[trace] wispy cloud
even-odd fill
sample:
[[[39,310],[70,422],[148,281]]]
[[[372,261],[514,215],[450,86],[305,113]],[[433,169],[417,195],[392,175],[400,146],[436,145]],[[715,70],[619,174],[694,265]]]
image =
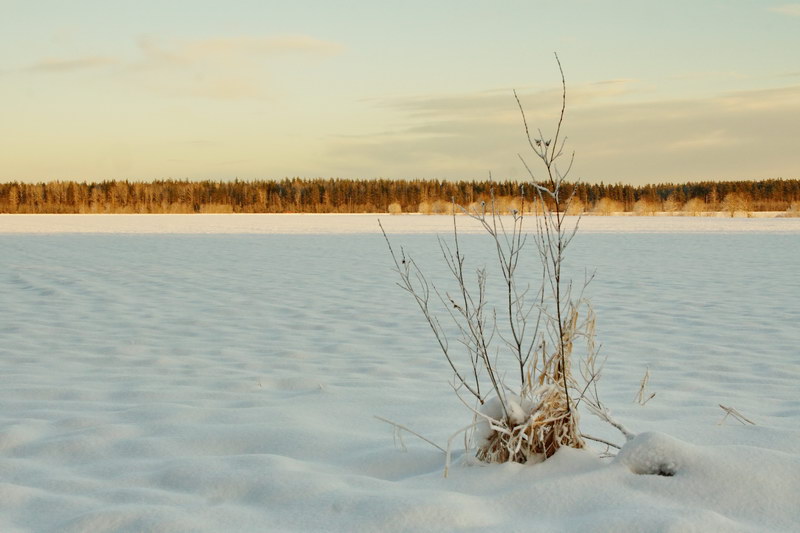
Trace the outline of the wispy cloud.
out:
[[[796,3],[786,4],[769,8],[770,11],[782,14],[784,15],[800,17],[800,4]]]
[[[116,66],[114,74],[124,81],[161,94],[178,97],[196,97],[220,100],[243,100],[261,98],[270,92],[272,72],[271,59],[285,57],[325,58],[341,53],[345,47],[340,44],[303,35],[280,35],[276,36],[246,36],[185,40],[163,39],[153,36],[142,36],[137,43],[138,57],[116,57],[100,55],[66,58],[46,57],[15,71],[19,73],[39,74],[44,73],[73,73]]]
[[[730,146],[743,143],[742,139],[735,136],[729,131],[723,128],[705,131],[701,130],[684,135],[670,143],[665,144],[665,149],[677,152],[684,152],[694,150],[700,150]]]
[[[343,50],[343,46],[337,43],[317,39],[303,35],[285,35],[281,36],[257,37],[231,37],[181,41],[167,41],[151,36],[144,36],[139,39],[139,47],[148,61],[164,61],[172,63],[191,64],[200,62],[256,59],[271,56],[300,53],[309,55],[326,56],[338,54]]]
[[[796,177],[800,165],[800,153],[795,149],[800,142],[800,86],[724,94],[715,97],[641,102],[590,95],[595,85],[568,91],[565,131],[569,137],[568,146],[577,149],[577,158],[572,177],[590,180],[645,182],[709,178]],[[424,168],[432,175],[464,179],[485,177],[490,169],[497,178],[524,178],[524,169],[515,155],[528,153],[516,104],[510,92],[504,95],[482,94],[439,96],[427,100],[419,98],[397,103],[395,110],[405,113],[406,125],[392,131],[359,138],[337,138],[328,155],[331,165],[349,165],[355,175],[377,168],[391,169],[396,177],[413,177],[414,169]],[[559,104],[546,92],[521,94],[531,128],[541,127],[545,136],[552,133]],[[577,99],[584,103],[580,106],[569,105]]]
[[[473,122],[493,122],[499,124],[516,123],[519,119],[519,110],[513,98],[513,89],[502,89],[463,94],[426,95],[372,100],[371,104],[400,112],[413,119],[424,119],[428,121],[426,128],[435,124]],[[628,79],[602,80],[601,81],[575,88],[568,93],[568,105],[571,110],[612,101],[641,92],[638,86],[638,80]],[[561,90],[557,88],[540,90],[516,90],[527,115],[544,119],[550,119],[560,110],[561,100]]]
[[[217,55],[227,56],[239,54],[248,54],[259,55],[264,54],[305,53],[319,55],[334,55],[340,53],[344,48],[341,44],[317,39],[306,35],[284,35],[268,37],[252,37],[218,38],[202,40],[186,43],[185,50],[190,53],[198,56]]]
[[[160,93],[178,97],[187,96],[229,101],[265,98],[274,91],[273,72],[269,61],[276,58],[291,56],[301,56],[313,58],[323,58],[339,54],[344,48],[337,43],[325,41],[302,35],[262,37],[232,37],[177,41],[160,39],[152,36],[145,36],[139,39],[140,60],[130,65],[130,69],[146,87]]]
[[[730,113],[740,113],[746,111],[797,110],[800,106],[800,86],[790,86],[778,88],[744,91],[731,93],[719,96],[715,101]]]
[[[23,68],[22,71],[35,72],[70,72],[105,67],[121,63],[117,58],[106,56],[86,56],[88,57],[68,58],[45,58],[40,60],[33,64]]]
[[[45,57],[19,70],[30,72],[66,72],[117,65],[132,67],[151,66],[168,63],[173,66],[177,64],[188,65],[207,63],[228,64],[232,61],[245,61],[290,54],[300,54],[323,57],[339,54],[345,48],[340,44],[303,35],[283,35],[266,37],[235,37],[180,41],[162,40],[152,36],[143,36],[138,41],[138,47],[142,54],[142,59],[138,61],[103,55],[97,55],[69,58]]]

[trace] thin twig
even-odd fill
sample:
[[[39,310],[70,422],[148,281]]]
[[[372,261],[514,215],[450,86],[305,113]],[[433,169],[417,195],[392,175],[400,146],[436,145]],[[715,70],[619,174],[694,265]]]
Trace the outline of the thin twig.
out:
[[[415,436],[438,449],[444,453],[447,453],[447,450],[443,448],[434,442],[427,438],[403,425],[397,423],[382,417],[375,415],[374,414],[374,418],[391,425],[398,429],[405,431]]]

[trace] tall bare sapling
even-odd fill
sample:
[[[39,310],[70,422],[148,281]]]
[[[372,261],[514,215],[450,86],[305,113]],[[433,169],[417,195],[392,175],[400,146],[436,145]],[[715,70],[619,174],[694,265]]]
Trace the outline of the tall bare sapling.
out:
[[[552,136],[545,136],[541,130],[531,131],[520,98],[514,93],[521,115],[527,141],[539,169],[536,173],[523,156],[519,157],[529,175],[535,204],[531,210],[535,229],[527,234],[523,189],[520,194],[520,207],[507,216],[500,215],[493,194],[490,203],[464,208],[452,201],[453,233],[450,241],[439,238],[440,253],[453,280],[453,290],[440,290],[402,247],[397,253],[381,225],[399,279],[398,285],[414,298],[453,374],[451,385],[458,399],[472,412],[473,421],[460,431],[468,433],[467,443],[478,459],[488,462],[537,462],[553,455],[560,447],[583,448],[588,438],[618,449],[616,444],[581,433],[579,406],[607,421],[629,438],[631,434],[620,424],[613,420],[596,392],[600,371],[594,333],[595,317],[584,290],[591,280],[589,275],[577,287],[563,272],[565,255],[577,231],[580,216],[571,216],[576,187],[566,184],[575,156],[565,152],[566,138],[562,132],[566,103],[566,84],[562,66],[556,54],[562,85],[560,114]],[[493,254],[502,277],[502,301],[490,301],[487,289],[489,271],[484,267],[468,273],[458,231],[458,212],[478,222],[491,239]],[[519,270],[530,239],[542,271],[532,276]],[[572,354],[577,343],[585,344],[584,356],[575,369]],[[450,329],[443,327],[441,317],[450,323]]]

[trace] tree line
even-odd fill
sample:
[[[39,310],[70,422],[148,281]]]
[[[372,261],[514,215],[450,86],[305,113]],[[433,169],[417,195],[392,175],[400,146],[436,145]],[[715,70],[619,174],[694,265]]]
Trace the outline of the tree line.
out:
[[[94,183],[67,181],[32,183],[10,182],[0,184],[0,213],[316,213],[348,213],[417,212],[430,213],[447,212],[452,199],[464,206],[494,206],[499,210],[522,209],[532,204],[536,193],[533,187],[513,181],[487,181],[307,179],[294,178],[277,181],[212,181],[162,180],[147,182],[114,180]],[[800,179],[772,179],[758,181],[705,181],[676,184],[671,183],[637,186],[626,184],[565,184],[568,193],[575,189],[575,206],[578,211],[714,211],[736,209],[747,211],[784,211],[800,204]]]

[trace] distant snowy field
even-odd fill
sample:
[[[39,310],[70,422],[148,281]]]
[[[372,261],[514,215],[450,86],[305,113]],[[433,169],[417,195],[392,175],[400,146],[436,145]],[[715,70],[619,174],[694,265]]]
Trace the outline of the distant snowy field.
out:
[[[394,233],[442,233],[452,230],[452,216],[350,214],[260,214],[120,215],[0,215],[0,233],[147,233],[212,234],[223,233],[248,234],[331,234],[374,233],[377,218],[385,219]],[[581,225],[582,231],[591,232],[697,233],[784,232],[800,233],[800,218],[778,218],[775,213],[755,213],[769,217],[745,218],[665,216],[584,216]],[[464,216],[458,216],[462,232],[469,233],[483,232],[479,224]]]
[[[148,215],[0,216],[0,532],[201,531],[538,531],[636,532],[798,531],[800,522],[800,219],[737,219],[677,217],[585,217],[567,266],[577,279],[589,268],[598,274],[588,290],[598,316],[598,339],[608,360],[599,390],[616,417],[640,435],[615,462],[586,451],[564,450],[541,465],[472,465],[459,453],[448,478],[442,476],[444,459],[440,451],[409,435],[396,444],[391,426],[374,419],[375,414],[406,425],[440,444],[472,418],[448,388],[449,370],[413,301],[397,287],[376,215]],[[381,216],[394,245],[411,251],[437,282],[445,280],[434,233],[447,237],[453,219],[433,216]],[[491,261],[489,242],[463,217],[463,245],[475,266]],[[674,477],[636,475],[636,465],[664,459],[676,465]],[[646,368],[655,397],[645,407],[632,402]],[[581,420],[588,432],[619,440],[612,431],[586,413]],[[719,403],[735,408],[758,425],[745,425],[724,416]]]

